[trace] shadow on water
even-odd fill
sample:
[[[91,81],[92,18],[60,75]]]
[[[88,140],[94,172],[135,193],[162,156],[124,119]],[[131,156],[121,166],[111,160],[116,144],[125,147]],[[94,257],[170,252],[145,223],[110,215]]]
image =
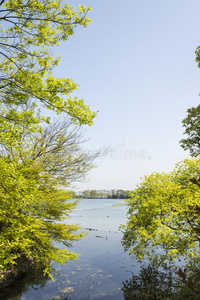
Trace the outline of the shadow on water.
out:
[[[48,276],[44,276],[42,270],[34,270],[17,280],[13,285],[6,289],[0,291],[0,300],[107,300],[175,300],[200,300],[200,267],[192,268],[188,270],[179,269],[178,272],[164,268],[157,268],[146,260],[146,265],[142,265],[136,262],[135,257],[129,256],[121,244],[122,233],[118,231],[119,226],[126,221],[126,207],[122,206],[117,206],[113,207],[113,201],[109,203],[106,199],[100,202],[83,200],[81,201],[82,207],[88,209],[81,212],[75,211],[70,222],[78,223],[89,233],[87,237],[74,245],[73,250],[77,253],[81,253],[80,260],[71,261],[65,266],[52,264],[60,275],[56,274],[54,283]],[[90,207],[94,208],[98,207],[105,207],[101,209],[89,209]]]
[[[193,270],[192,273],[186,270],[182,271],[181,269],[175,272],[170,269],[166,269],[162,271],[158,270],[152,263],[147,266],[142,266],[138,275],[134,275],[132,272],[132,277],[124,282],[122,287],[123,295],[125,300],[196,300],[200,299],[200,274],[199,270]]]
[[[170,269],[166,269],[158,270],[153,264],[149,264],[146,266],[141,266],[140,271],[136,276],[133,272],[130,278],[122,282],[121,290],[124,294],[119,297],[116,295],[106,295],[94,298],[97,300],[114,300],[118,299],[131,300],[191,300],[200,299],[200,274],[199,269],[189,271],[180,269],[175,272]],[[48,276],[44,276],[42,269],[38,270],[34,270],[19,279],[11,286],[0,291],[0,300],[17,300],[22,299],[22,294],[26,293],[30,288],[35,290],[43,289],[49,280],[51,280]],[[66,293],[65,295],[59,295],[53,298],[49,298],[49,300],[71,300],[71,296]],[[81,299],[82,300],[94,299],[89,298],[84,295]]]
[[[50,279],[47,274],[45,277],[42,269],[41,268],[36,270],[36,269],[30,271],[23,276],[19,278],[11,285],[10,286],[0,290],[0,300],[17,300],[21,299],[21,296],[31,288],[35,290],[38,290],[43,288]]]

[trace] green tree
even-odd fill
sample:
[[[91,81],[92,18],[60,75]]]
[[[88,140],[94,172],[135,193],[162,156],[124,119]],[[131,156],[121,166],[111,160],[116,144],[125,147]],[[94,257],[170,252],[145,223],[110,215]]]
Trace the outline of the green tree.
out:
[[[82,193],[82,197],[85,198],[89,198],[89,195],[90,191],[88,190],[84,190]]]
[[[128,221],[124,229],[123,245],[125,246],[125,249],[135,254],[138,260],[142,260],[146,255],[157,264],[168,262],[173,265],[178,258],[187,260],[191,258],[198,258],[199,254],[200,228],[200,192],[199,185],[193,183],[194,179],[199,178],[200,172],[200,158],[194,159],[187,159],[177,165],[172,173],[154,173],[150,176],[146,176],[143,181],[132,194],[132,199],[128,201]]]
[[[65,225],[64,223],[56,222],[68,217],[69,212],[75,207],[75,203],[65,201],[70,197],[67,191],[60,190],[48,185],[46,186],[39,181],[41,174],[40,166],[33,166],[33,164],[21,164],[17,162],[10,161],[9,158],[0,158],[1,165],[0,178],[0,195],[1,201],[0,208],[1,212],[0,221],[0,271],[4,273],[15,265],[21,263],[22,260],[31,257],[37,264],[42,263],[45,268],[45,272],[49,272],[51,269],[50,263],[52,259],[61,263],[65,263],[70,259],[77,258],[77,255],[68,249],[71,241],[80,239],[83,234],[74,234],[79,227],[76,225]],[[60,249],[52,244],[53,240],[64,243],[66,247],[65,249]]]
[[[61,41],[67,40],[74,32],[74,28],[78,25],[86,27],[91,21],[86,15],[91,8],[80,5],[78,11],[67,3],[65,4],[58,0],[37,0],[33,1],[19,0],[2,0],[0,4],[0,32],[1,36],[0,45],[0,116],[6,120],[24,124],[37,123],[43,120],[49,119],[35,114],[37,107],[41,105],[58,113],[65,112],[71,117],[73,121],[79,124],[92,124],[96,113],[90,111],[89,107],[85,105],[83,100],[76,97],[72,98],[71,93],[79,87],[72,79],[66,78],[55,78],[52,74],[53,68],[58,65],[59,57],[53,58],[51,52],[51,47],[55,45],[59,45]],[[21,112],[19,106],[24,107],[31,101],[35,109]]]
[[[185,130],[184,134],[187,135],[187,138],[181,140],[180,143],[181,147],[185,150],[189,150],[191,156],[195,157],[199,155],[200,153],[200,105],[196,106],[198,107],[193,107],[188,109],[187,112],[187,117],[183,119],[182,123]]]
[[[76,207],[76,201],[66,201],[71,198],[70,192],[62,188],[68,188],[71,182],[78,180],[84,179],[87,172],[93,165],[93,161],[98,154],[92,154],[81,149],[82,139],[81,129],[72,127],[66,120],[60,122],[56,121],[50,125],[46,125],[41,132],[34,133],[24,130],[20,138],[20,143],[10,147],[6,144],[1,143],[0,152],[0,200],[0,271],[5,272],[9,268],[19,263],[21,258],[26,259],[31,256],[37,264],[42,262],[45,268],[45,272],[51,272],[51,259],[60,263],[65,263],[70,259],[74,259],[78,257],[75,253],[69,250],[72,242],[78,240],[84,236],[83,232],[77,233],[79,226],[66,224],[63,220],[69,217],[69,213]],[[60,249],[53,242],[61,242],[65,245],[65,249]]]
[[[56,0],[36,0],[32,1],[20,0],[1,0],[0,5],[0,122],[0,270],[2,275],[15,265],[20,263],[21,259],[32,257],[37,264],[42,262],[45,267],[45,272],[49,273],[51,269],[51,259],[64,264],[70,259],[78,258],[76,254],[69,250],[72,241],[77,240],[84,236],[77,232],[79,225],[67,225],[62,222],[76,206],[75,202],[67,201],[70,197],[70,193],[66,189],[72,181],[83,179],[86,173],[92,166],[95,156],[88,153],[81,149],[80,131],[75,127],[70,129],[67,122],[56,122],[50,125],[50,118],[43,116],[40,110],[44,107],[58,114],[65,113],[65,118],[69,117],[69,123],[78,126],[86,124],[92,125],[96,113],[92,112],[82,99],[72,98],[71,93],[79,87],[71,78],[55,78],[52,72],[59,62],[59,57],[53,58],[50,48],[68,39],[74,32],[75,26],[80,25],[85,27],[92,21],[87,17],[87,13],[91,8],[80,5],[78,10],[66,3]],[[65,245],[65,249],[59,249],[53,241],[61,242]]]
[[[92,198],[97,198],[98,194],[96,190],[91,190],[89,193],[89,197]]]
[[[182,123],[185,130],[184,134],[187,135],[187,138],[182,139],[180,142],[181,147],[185,150],[189,150],[191,156],[193,157],[197,157],[200,153],[200,105],[196,106],[198,107],[193,107],[188,109],[186,118],[183,119]],[[200,46],[198,46],[195,52],[196,54],[196,61],[199,68],[200,66]]]

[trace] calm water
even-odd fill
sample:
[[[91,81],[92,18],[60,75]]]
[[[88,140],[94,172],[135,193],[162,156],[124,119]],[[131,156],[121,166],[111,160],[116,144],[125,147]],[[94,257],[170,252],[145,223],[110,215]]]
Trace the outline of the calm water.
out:
[[[120,224],[125,224],[126,220],[126,205],[116,206],[112,206],[122,202],[122,200],[108,199],[84,199],[79,202],[78,208],[71,214],[71,219],[66,221],[72,223],[78,223],[89,233],[87,237],[82,240],[75,243],[73,247],[74,251],[81,254],[79,260],[69,262],[67,266],[55,265],[53,266],[60,272],[60,276],[55,274],[55,282],[39,274],[33,278],[30,274],[22,280],[18,280],[15,285],[10,288],[7,294],[4,294],[0,299],[9,300],[14,300],[18,299],[25,300],[35,300],[37,299],[56,300],[60,299],[65,300],[78,300],[101,299],[114,300],[125,299],[122,290],[125,281],[130,279],[133,271],[136,275],[139,271],[139,266],[134,258],[125,253],[121,243],[122,233],[118,231]]]

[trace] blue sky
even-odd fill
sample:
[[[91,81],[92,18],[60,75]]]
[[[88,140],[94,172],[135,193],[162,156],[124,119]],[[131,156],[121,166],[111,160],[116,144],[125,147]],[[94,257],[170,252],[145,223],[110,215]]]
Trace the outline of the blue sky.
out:
[[[81,85],[76,95],[83,99],[94,110],[99,110],[98,116],[95,121],[95,125],[86,129],[85,137],[89,137],[90,141],[84,146],[94,151],[104,145],[111,145],[113,151],[103,158],[97,161],[98,167],[90,172],[87,182],[75,184],[78,190],[93,189],[134,189],[144,175],[148,175],[155,171],[164,172],[171,171],[175,163],[190,155],[179,146],[179,141],[183,136],[182,120],[186,115],[186,109],[199,104],[200,80],[200,72],[195,61],[195,49],[200,43],[200,1],[186,0],[151,0],[109,0],[75,1],[68,2],[75,7],[79,4],[92,5],[93,10],[89,15],[94,22],[86,28],[77,28],[74,35],[54,52],[61,54],[61,62],[55,71],[55,76],[72,78]]]

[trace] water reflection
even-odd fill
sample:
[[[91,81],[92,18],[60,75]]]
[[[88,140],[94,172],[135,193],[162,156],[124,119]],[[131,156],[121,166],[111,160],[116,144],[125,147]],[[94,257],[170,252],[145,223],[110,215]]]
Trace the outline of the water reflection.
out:
[[[122,206],[113,206],[113,202],[109,202],[105,199],[100,201],[81,201],[81,207],[73,213],[71,223],[79,223],[89,233],[87,237],[74,244],[73,250],[77,253],[81,253],[80,259],[75,261],[69,261],[68,266],[53,265],[60,275],[54,274],[55,282],[43,276],[43,272],[41,270],[36,273],[31,272],[16,282],[13,286],[6,290],[0,292],[0,300],[79,300],[124,300],[138,299],[143,300],[148,299],[191,300],[200,299],[200,276],[199,267],[179,271],[179,275],[175,274],[172,270],[163,269],[159,269],[145,261],[146,266],[142,266],[136,261],[134,256],[130,257],[121,245],[122,233],[118,231],[119,225],[126,222],[126,207]],[[61,248],[65,246],[60,245]]]
[[[17,300],[21,299],[22,294],[28,291],[30,288],[34,290],[38,290],[44,288],[44,287],[49,279],[50,281],[50,278],[46,275],[45,277],[42,269],[35,269],[30,271],[25,275],[16,280],[12,285],[6,288],[0,290],[0,299],[5,300]]]
[[[132,277],[124,282],[122,289],[125,300],[187,300],[191,300],[200,299],[200,274],[199,269],[187,270],[185,269],[184,271],[180,269],[177,271],[173,271],[172,269],[158,270],[152,263],[147,266],[142,266],[138,275],[134,275],[132,272]]]
[[[89,293],[85,296],[83,292],[81,299],[100,299],[109,300],[113,299],[136,300],[191,300],[200,299],[200,273],[199,268],[193,266],[190,270],[184,270],[180,269],[177,271],[170,269],[159,269],[151,263],[146,266],[141,266],[140,271],[136,276],[133,272],[131,277],[122,283],[121,292],[122,290],[123,295],[108,295],[97,296],[94,298],[89,297]],[[23,299],[22,295],[31,289],[36,291],[37,290],[43,289],[49,280],[48,276],[44,276],[42,270],[35,270],[30,272],[18,280],[10,287],[1,291],[0,292],[0,299],[5,300],[16,300]],[[72,291],[68,290],[66,286],[65,291],[60,289],[60,294],[51,298],[49,294],[47,299],[56,300],[73,300],[70,295]],[[92,285],[96,285],[94,281]]]
[[[56,296],[56,297],[51,300],[70,300],[72,299],[68,296]]]

